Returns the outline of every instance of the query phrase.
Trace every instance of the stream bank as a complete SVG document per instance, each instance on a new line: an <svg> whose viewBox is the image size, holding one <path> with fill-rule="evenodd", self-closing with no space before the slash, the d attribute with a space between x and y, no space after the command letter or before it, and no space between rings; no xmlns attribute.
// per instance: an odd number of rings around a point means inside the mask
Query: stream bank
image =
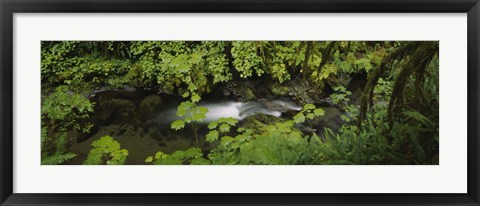
<svg viewBox="0 0 480 206"><path fill-rule="evenodd" d="M175 131L170 128L170 121L158 122L167 119L165 111L170 111L170 115L175 115L176 108L182 100L179 95L163 93L155 89L147 88L140 89L127 89L115 90L103 89L93 92L89 96L89 100L95 103L95 111L86 122L91 122L94 126L88 134L73 130L68 133L69 137L73 140L69 147L69 151L76 153L77 157L67 162L67 164L81 164L86 158L91 147L92 142L98 140L101 136L109 135L119 142L122 148L127 149L129 153L126 164L134 165L145 164L145 158L161 151L168 154L178 150L184 150L195 146L201 148L203 152L207 153L219 144L215 142L211 143L205 141L203 137L209 131L206 123L199 124L199 134L200 138L198 144L195 140L193 132L189 129ZM328 91L322 91L304 81L291 81L282 85L265 82L259 80L240 82L232 81L216 88L220 89L203 96L201 103L219 105L226 102L235 102L241 104L254 102L259 105L265 104L257 102L276 102L302 105L308 103L313 103L327 112L323 117L316 120L311 128L305 128L304 132L317 132L320 136L325 126L336 131L343 123L340 116L344 113L338 106L334 105L326 98ZM266 124L292 118L296 114L298 109L293 106L289 109L282 110L279 115L268 115L264 112L253 112L250 116L240 119L239 126L255 126L255 121ZM257 106L264 110L264 106ZM325 90L329 88L322 87Z"/></svg>

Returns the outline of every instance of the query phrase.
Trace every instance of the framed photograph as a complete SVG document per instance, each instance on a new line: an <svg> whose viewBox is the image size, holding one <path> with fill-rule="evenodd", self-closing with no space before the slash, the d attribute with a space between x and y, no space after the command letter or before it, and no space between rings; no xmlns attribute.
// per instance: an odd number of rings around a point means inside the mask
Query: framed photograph
<svg viewBox="0 0 480 206"><path fill-rule="evenodd" d="M354 0L326 1L321 0L293 1L289 0L227 1L205 0L151 0L143 1L121 0L101 1L1 0L1 66L0 183L1 205L357 205L479 205L479 135L478 131L479 7L478 0L455 1L451 0L387 1Z"/></svg>

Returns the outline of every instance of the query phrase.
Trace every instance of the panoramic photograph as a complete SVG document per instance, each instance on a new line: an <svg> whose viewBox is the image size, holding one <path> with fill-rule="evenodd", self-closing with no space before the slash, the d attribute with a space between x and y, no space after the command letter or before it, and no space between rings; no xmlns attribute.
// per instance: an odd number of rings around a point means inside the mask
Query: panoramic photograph
<svg viewBox="0 0 480 206"><path fill-rule="evenodd" d="M439 41L41 41L41 165L439 165Z"/></svg>

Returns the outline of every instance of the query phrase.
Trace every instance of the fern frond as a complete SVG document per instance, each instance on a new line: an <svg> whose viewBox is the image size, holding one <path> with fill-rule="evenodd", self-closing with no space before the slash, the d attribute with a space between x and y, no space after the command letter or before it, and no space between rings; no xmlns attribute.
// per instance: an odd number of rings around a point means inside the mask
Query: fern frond
<svg viewBox="0 0 480 206"><path fill-rule="evenodd" d="M409 111L404 111L403 114L419 122L424 125L432 125L432 123L428 118L421 114L417 111L411 110L407 110Z"/></svg>
<svg viewBox="0 0 480 206"><path fill-rule="evenodd" d="M41 164L44 165L58 165L63 163L71 159L72 159L77 156L76 154L72 153L66 153L64 154L56 154L51 156L47 156L43 158L42 159Z"/></svg>

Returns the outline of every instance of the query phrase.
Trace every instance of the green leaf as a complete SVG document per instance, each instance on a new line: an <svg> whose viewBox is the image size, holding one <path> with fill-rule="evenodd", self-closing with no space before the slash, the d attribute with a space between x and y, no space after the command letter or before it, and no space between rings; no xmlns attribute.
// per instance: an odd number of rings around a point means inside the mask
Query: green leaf
<svg viewBox="0 0 480 206"><path fill-rule="evenodd" d="M314 109L317 107L313 104L305 104L304 106L304 110L309 110Z"/></svg>
<svg viewBox="0 0 480 206"><path fill-rule="evenodd" d="M218 121L224 122L231 126L235 126L238 122L239 121L231 117L227 117L229 118L220 118L220 120Z"/></svg>
<svg viewBox="0 0 480 206"><path fill-rule="evenodd" d="M190 84L187 89L190 91L194 91L198 89L197 88L194 84Z"/></svg>
<svg viewBox="0 0 480 206"><path fill-rule="evenodd" d="M416 120L424 125L432 125L432 122L425 116L421 114L417 111L413 110L407 110L402 113L408 117L412 118Z"/></svg>
<svg viewBox="0 0 480 206"><path fill-rule="evenodd" d="M293 121L296 123L303 123L305 121L305 117L303 113L299 112L301 113L299 113L293 117Z"/></svg>
<svg viewBox="0 0 480 206"><path fill-rule="evenodd" d="M153 157L152 156L148 156L145 160L146 163L151 163L153 161Z"/></svg>
<svg viewBox="0 0 480 206"><path fill-rule="evenodd" d="M308 113L306 116L307 119L311 119L315 118L315 114L311 113Z"/></svg>
<svg viewBox="0 0 480 206"><path fill-rule="evenodd" d="M184 128L185 124L186 123L182 120L178 120L174 121L171 125L171 128L175 130L178 130Z"/></svg>
<svg viewBox="0 0 480 206"><path fill-rule="evenodd" d="M314 112L315 116L321 116L325 115L325 111L323 109L319 108L315 109L314 108L313 114Z"/></svg>
<svg viewBox="0 0 480 206"><path fill-rule="evenodd" d="M67 161L76 157L77 155L73 153L67 153L63 154L55 154L51 156L42 157L41 164L44 165L58 165L63 163Z"/></svg>
<svg viewBox="0 0 480 206"><path fill-rule="evenodd" d="M164 152L158 151L155 155L155 159L158 159L156 160L160 159L164 159L168 157L170 155L166 154L162 153Z"/></svg>
<svg viewBox="0 0 480 206"><path fill-rule="evenodd" d="M221 144L225 146L226 145L227 145L233 141L234 139L232 137L228 136L225 136L221 138Z"/></svg>
<svg viewBox="0 0 480 206"><path fill-rule="evenodd" d="M193 115L192 118L194 121L199 122L206 118L206 114L204 113L197 113Z"/></svg>
<svg viewBox="0 0 480 206"><path fill-rule="evenodd" d="M190 66L187 64L181 64L177 66L176 67L175 71L179 73L185 73L190 71Z"/></svg>
<svg viewBox="0 0 480 206"><path fill-rule="evenodd" d="M120 144L111 137L107 135L100 138L100 139L95 141L91 144L93 148L89 151L87 159L82 163L88 165L98 165L104 163L111 165L117 165L124 164L128 155L128 150L124 149L121 149Z"/></svg>
<svg viewBox="0 0 480 206"><path fill-rule="evenodd" d="M198 94L194 93L191 98L191 101L195 103L200 101L201 98Z"/></svg>
<svg viewBox="0 0 480 206"><path fill-rule="evenodd" d="M228 124L221 124L219 128L220 131L224 133L229 132L231 128Z"/></svg>
<svg viewBox="0 0 480 206"><path fill-rule="evenodd" d="M197 107L199 113L205 114L208 113L209 109L208 111L208 108L200 106Z"/></svg>
<svg viewBox="0 0 480 206"><path fill-rule="evenodd" d="M219 135L218 131L214 130L212 131L211 131L204 137L206 137L206 141L211 142L216 141L218 139Z"/></svg>
<svg viewBox="0 0 480 206"><path fill-rule="evenodd" d="M201 54L195 53L193 54L192 54L190 59L189 62L189 63L193 64L197 64L201 62L203 59Z"/></svg>
<svg viewBox="0 0 480 206"><path fill-rule="evenodd" d="M218 122L216 121L209 123L208 128L212 130L216 128L218 126Z"/></svg>
<svg viewBox="0 0 480 206"><path fill-rule="evenodd" d="M190 112L191 108L195 106L195 104L189 101L184 101L186 102L183 102L178 106L177 111L177 116L183 116Z"/></svg>

